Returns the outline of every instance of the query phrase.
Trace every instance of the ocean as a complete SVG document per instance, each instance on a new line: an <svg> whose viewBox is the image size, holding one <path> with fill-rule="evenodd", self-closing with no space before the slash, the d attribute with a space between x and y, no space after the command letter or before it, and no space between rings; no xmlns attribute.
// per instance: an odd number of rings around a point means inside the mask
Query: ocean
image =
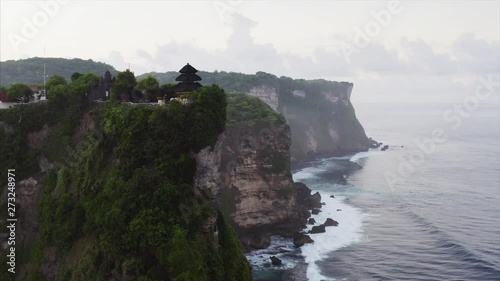
<svg viewBox="0 0 500 281"><path fill-rule="evenodd" d="M500 106L496 104L483 104L474 111L455 113L453 104L356 104L356 112L368 135L390 147L387 151L372 150L351 155L318 160L293 174L294 180L305 183L311 190L320 192L325 205L320 214L311 216L320 224L329 217L339 222L339 227L327 227L327 233L310 235L315 242L296 250L289 239L274 237L272 246L268 249L253 252L247 255L254 268L254 281L287 280L313 281L348 280L500 280ZM269 258L273 254L283 260L284 266L277 268L270 265ZM295 274L297 268L302 268L303 274Z"/></svg>

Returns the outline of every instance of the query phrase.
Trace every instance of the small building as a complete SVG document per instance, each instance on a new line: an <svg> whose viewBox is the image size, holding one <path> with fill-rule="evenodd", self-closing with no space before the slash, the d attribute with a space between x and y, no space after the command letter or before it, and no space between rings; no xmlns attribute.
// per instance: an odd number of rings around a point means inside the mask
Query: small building
<svg viewBox="0 0 500 281"><path fill-rule="evenodd" d="M193 91L198 89L203 86L197 81L202 81L201 77L196 74L198 71L188 63L178 72L182 73L174 80L180 82L172 88L178 97L184 93Z"/></svg>
<svg viewBox="0 0 500 281"><path fill-rule="evenodd" d="M108 100L111 94L111 89L114 84L116 80L116 78L112 76L109 70L108 69L100 79L99 84L92 87L91 92L90 99L93 100L98 100L103 101Z"/></svg>

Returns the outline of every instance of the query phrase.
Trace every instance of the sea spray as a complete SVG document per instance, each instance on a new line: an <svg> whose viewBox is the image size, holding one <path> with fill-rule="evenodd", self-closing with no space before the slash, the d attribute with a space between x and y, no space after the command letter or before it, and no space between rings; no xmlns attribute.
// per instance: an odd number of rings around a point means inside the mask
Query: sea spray
<svg viewBox="0 0 500 281"><path fill-rule="evenodd" d="M311 215L317 221L316 225L324 223L327 218L331 218L339 223L339 225L326 227L326 233L314 234L310 234L311 238L315 241L314 244L306 244L301 248L305 261L308 265L307 273L307 277L309 281L329 280L322 275L319 268L316 263L326 258L328 254L339 249L360 241L362 237L362 229L363 221L367 216L358 209L343 202L346 198L342 196L330 197L334 193L320 192L322 197L322 201L326 203L323 207L321 212L317 215ZM312 229L312 225L308 225L308 230Z"/></svg>

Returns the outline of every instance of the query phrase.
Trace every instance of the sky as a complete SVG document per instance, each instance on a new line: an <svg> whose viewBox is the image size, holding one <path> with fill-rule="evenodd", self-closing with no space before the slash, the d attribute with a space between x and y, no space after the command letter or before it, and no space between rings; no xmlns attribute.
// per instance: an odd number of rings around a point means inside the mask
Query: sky
<svg viewBox="0 0 500 281"><path fill-rule="evenodd" d="M153 1L34 1L0 0L0 61L15 60L38 56L91 59L108 63L121 71L129 67L137 75L148 72L178 71L187 61L200 70L212 71L218 70L252 73L260 71L296 78L354 82L352 102L461 102L470 97L485 80L494 84L500 81L500 1L264 1L226 0L182 1L157 0ZM480 102L500 102L499 86L495 86L487 98L483 98Z"/></svg>

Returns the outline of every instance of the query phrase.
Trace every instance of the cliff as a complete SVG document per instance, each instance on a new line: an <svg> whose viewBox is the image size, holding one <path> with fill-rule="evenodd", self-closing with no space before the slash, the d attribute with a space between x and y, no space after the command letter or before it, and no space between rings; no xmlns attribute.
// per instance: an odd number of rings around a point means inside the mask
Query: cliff
<svg viewBox="0 0 500 281"><path fill-rule="evenodd" d="M7 240L8 233L2 233L1 265L0 280L174 280L251 280L251 269L243 254L236 234L224 215L214 203L215 197L205 188L196 188L194 180L197 167L196 156L205 149L213 149L224 130L226 115L226 97L223 90L215 86L206 87L190 95L191 104L185 105L173 101L167 106L133 106L109 102L103 106L87 103L85 96L87 88L75 82L66 87L68 95L54 97L47 103L24 105L0 112L1 170L16 169L16 215L15 274L8 273ZM0 219L1 229L6 229L7 215L2 211ZM5 199L8 190L5 176L0 181ZM0 208L7 209L6 200L2 200ZM204 196L209 204L199 204Z"/></svg>
<svg viewBox="0 0 500 281"><path fill-rule="evenodd" d="M0 111L1 169L15 168L18 182L18 244L19 254L17 280L103 280L135 278L139 280L171 279L184 280L250 280L251 270L240 248L240 241L246 249L267 247L270 242L269 234L278 234L290 237L304 227L310 209L322 207L319 194L311 196L309 188L292 180L290 169L290 151L293 147L293 131L279 110L286 112L286 105L311 115L314 107L304 107L277 94L276 78L267 74L260 74L267 82L249 89L249 94L226 94L217 85L205 87L190 94L191 103L184 105L174 101L165 106L129 105L110 102L105 104L89 103L87 98L88 82L78 80L66 86L46 103L22 105L9 110ZM338 110L342 115L353 116L352 105L343 101ZM321 95L335 105L343 99L333 99L338 93ZM0 280L12 280L13 275L7 275L3 267ZM7 191L5 177L0 182L5 198ZM0 233L4 247L8 233ZM5 214L0 217L2 227L7 223ZM334 130L343 130L343 122ZM304 99L302 92L293 95ZM6 208L4 199L0 207ZM1 267L7 265L5 257Z"/></svg>
<svg viewBox="0 0 500 281"><path fill-rule="evenodd" d="M201 151L197 158L198 167L195 179L195 183L199 186L207 186L216 196L217 206L225 213L235 228L242 242L246 248L260 248L267 247L270 242L269 233L290 236L303 228L309 215L308 206L300 200L306 198L310 193L307 188L303 198L298 198L298 193L301 188L294 183L290 171L290 156L291 134L290 129L282 115L275 112L263 102L258 99L245 95L232 94L228 96L227 122L225 131L221 136L213 150L207 149Z"/></svg>
<svg viewBox="0 0 500 281"><path fill-rule="evenodd" d="M337 82L322 80L313 80L293 79L283 76L279 78L271 74L260 72L253 75L223 72L199 72L205 84L216 83L231 93L245 94L259 98L267 104L274 110L283 114L290 127L291 132L292 144L290 149L292 162L298 162L318 156L331 155L336 155L367 150L373 143L367 137L362 126L357 119L350 99L354 84L346 82ZM173 83L176 73L168 72L166 73L150 73L162 83Z"/></svg>

